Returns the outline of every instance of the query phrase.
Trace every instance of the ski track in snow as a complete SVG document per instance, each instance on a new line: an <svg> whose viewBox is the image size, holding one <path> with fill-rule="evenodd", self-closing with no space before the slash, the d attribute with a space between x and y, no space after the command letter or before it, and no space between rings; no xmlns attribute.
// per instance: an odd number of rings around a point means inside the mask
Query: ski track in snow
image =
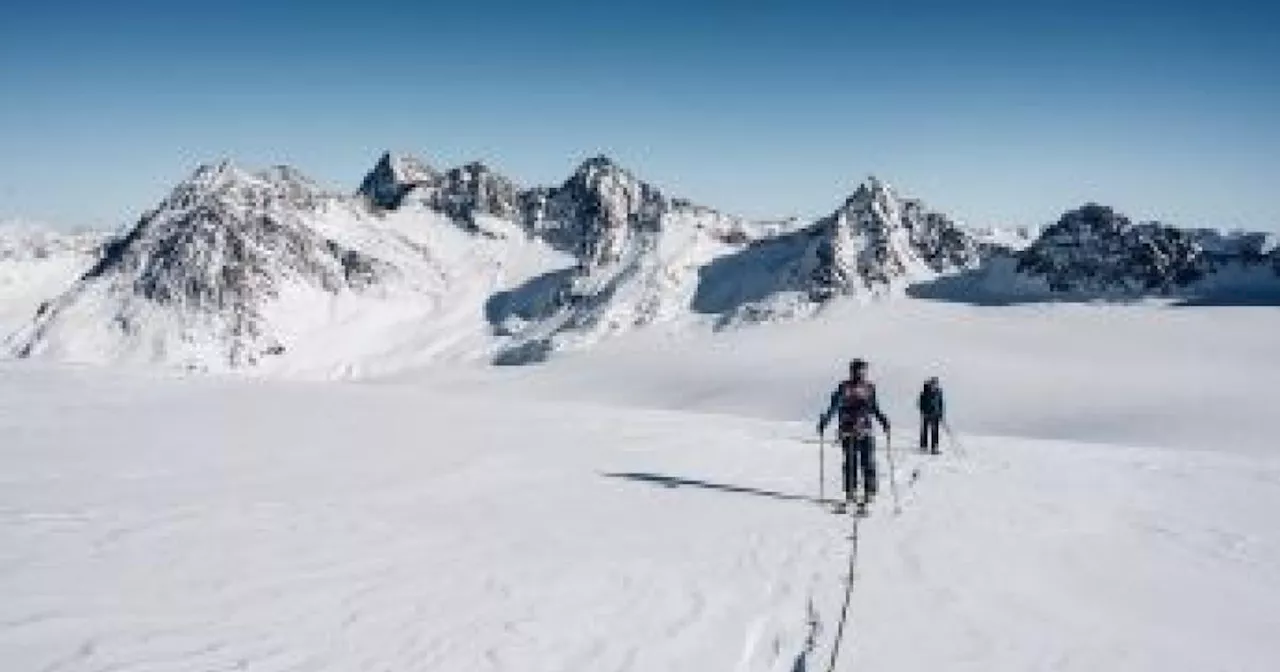
<svg viewBox="0 0 1280 672"><path fill-rule="evenodd" d="M318 385L172 377L10 366L0 378L0 594L0 658L8 669L66 672L189 670L709 670L789 672L824 670L836 636L847 577L850 521L815 506L816 446L796 440L805 430L793 423L691 413L501 399L419 386ZM897 448L903 512L895 517L888 486L860 527L856 576L837 670L1269 670L1280 653L1280 544L1270 517L1280 503L1280 464L1272 458L966 435L967 457L928 458ZM828 492L837 488L835 451L828 451Z"/></svg>

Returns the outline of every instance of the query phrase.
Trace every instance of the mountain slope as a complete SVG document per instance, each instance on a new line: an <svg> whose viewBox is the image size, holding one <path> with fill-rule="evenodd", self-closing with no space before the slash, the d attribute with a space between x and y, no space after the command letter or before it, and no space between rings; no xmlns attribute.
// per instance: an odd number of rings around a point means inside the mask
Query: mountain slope
<svg viewBox="0 0 1280 672"><path fill-rule="evenodd" d="M709 319L718 325L791 319L809 313L837 296L893 296L908 284L977 266L982 257L982 246L974 237L945 216L929 210L918 200L902 199L884 183L872 177L829 216L801 229L769 235L754 235L740 222L666 196L600 157L587 162L562 188L547 193L552 225L535 220L534 231L578 255L579 266L537 286L538 293L523 303L533 309L522 311L515 301L524 335L502 358L513 363L540 359L556 349L597 341L600 334L615 333L658 322ZM532 328L523 321L533 317Z"/></svg>
<svg viewBox="0 0 1280 672"><path fill-rule="evenodd" d="M525 286L497 296L490 303L490 313L501 332L513 338L497 359L503 363L520 363L540 359L554 350L585 345L610 335L657 323L689 318L702 267L714 259L739 249L755 235L752 226L738 219L666 194L604 157L594 157L586 161L559 187L525 192L525 225L532 235L573 256L574 267L552 271Z"/></svg>
<svg viewBox="0 0 1280 672"><path fill-rule="evenodd" d="M473 309L501 275L502 253L494 245L472 245L472 237L431 212L413 211L389 219L368 214L351 198L324 192L294 171L282 168L251 174L226 162L199 168L126 236L108 246L102 260L12 343L19 355L91 362L158 362L202 369L348 367L427 331L439 337L427 350L438 351L451 345L484 349L484 327L479 316L463 327L447 316L460 309ZM307 354L293 357L295 346ZM467 344L445 342L462 338Z"/></svg>
<svg viewBox="0 0 1280 672"><path fill-rule="evenodd" d="M899 295L908 285L977 266L982 258L982 247L976 238L944 215L929 210L918 200L902 198L883 181L871 176L836 211L803 230L760 241L733 256L719 260L705 268L695 304L700 311L717 314L726 322L756 322L807 314L825 302L840 296L869 297Z"/></svg>

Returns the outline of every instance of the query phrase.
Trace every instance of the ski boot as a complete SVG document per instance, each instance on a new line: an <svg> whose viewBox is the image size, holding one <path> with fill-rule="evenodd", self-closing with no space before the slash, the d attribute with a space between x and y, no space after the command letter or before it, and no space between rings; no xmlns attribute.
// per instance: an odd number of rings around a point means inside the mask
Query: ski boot
<svg viewBox="0 0 1280 672"><path fill-rule="evenodd" d="M866 492L860 500L858 500L855 512L857 516L868 516L870 504L874 501L875 493L873 492Z"/></svg>
<svg viewBox="0 0 1280 672"><path fill-rule="evenodd" d="M852 493L846 493L845 499L841 500L836 500L833 504L833 512L839 514L845 513L856 506L858 501L856 495Z"/></svg>

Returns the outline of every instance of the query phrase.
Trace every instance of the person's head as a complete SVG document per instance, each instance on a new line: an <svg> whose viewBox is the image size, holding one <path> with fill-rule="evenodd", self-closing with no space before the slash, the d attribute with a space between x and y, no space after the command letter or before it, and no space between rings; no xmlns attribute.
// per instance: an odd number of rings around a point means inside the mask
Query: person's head
<svg viewBox="0 0 1280 672"><path fill-rule="evenodd" d="M851 380L859 381L865 379L868 368L867 362L861 359L854 359L849 364L849 375Z"/></svg>
<svg viewBox="0 0 1280 672"><path fill-rule="evenodd" d="M935 376L936 377L931 377L927 379L926 384L931 387L935 387L939 385L939 379Z"/></svg>

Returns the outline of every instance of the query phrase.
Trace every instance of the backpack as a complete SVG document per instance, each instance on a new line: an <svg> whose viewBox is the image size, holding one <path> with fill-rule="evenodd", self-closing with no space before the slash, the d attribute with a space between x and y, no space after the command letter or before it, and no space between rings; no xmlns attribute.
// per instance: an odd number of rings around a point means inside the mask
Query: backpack
<svg viewBox="0 0 1280 672"><path fill-rule="evenodd" d="M840 435L845 436L862 437L869 436L873 429L871 421L875 389L873 384L866 380L859 382L845 381L840 384L840 400L838 408Z"/></svg>

